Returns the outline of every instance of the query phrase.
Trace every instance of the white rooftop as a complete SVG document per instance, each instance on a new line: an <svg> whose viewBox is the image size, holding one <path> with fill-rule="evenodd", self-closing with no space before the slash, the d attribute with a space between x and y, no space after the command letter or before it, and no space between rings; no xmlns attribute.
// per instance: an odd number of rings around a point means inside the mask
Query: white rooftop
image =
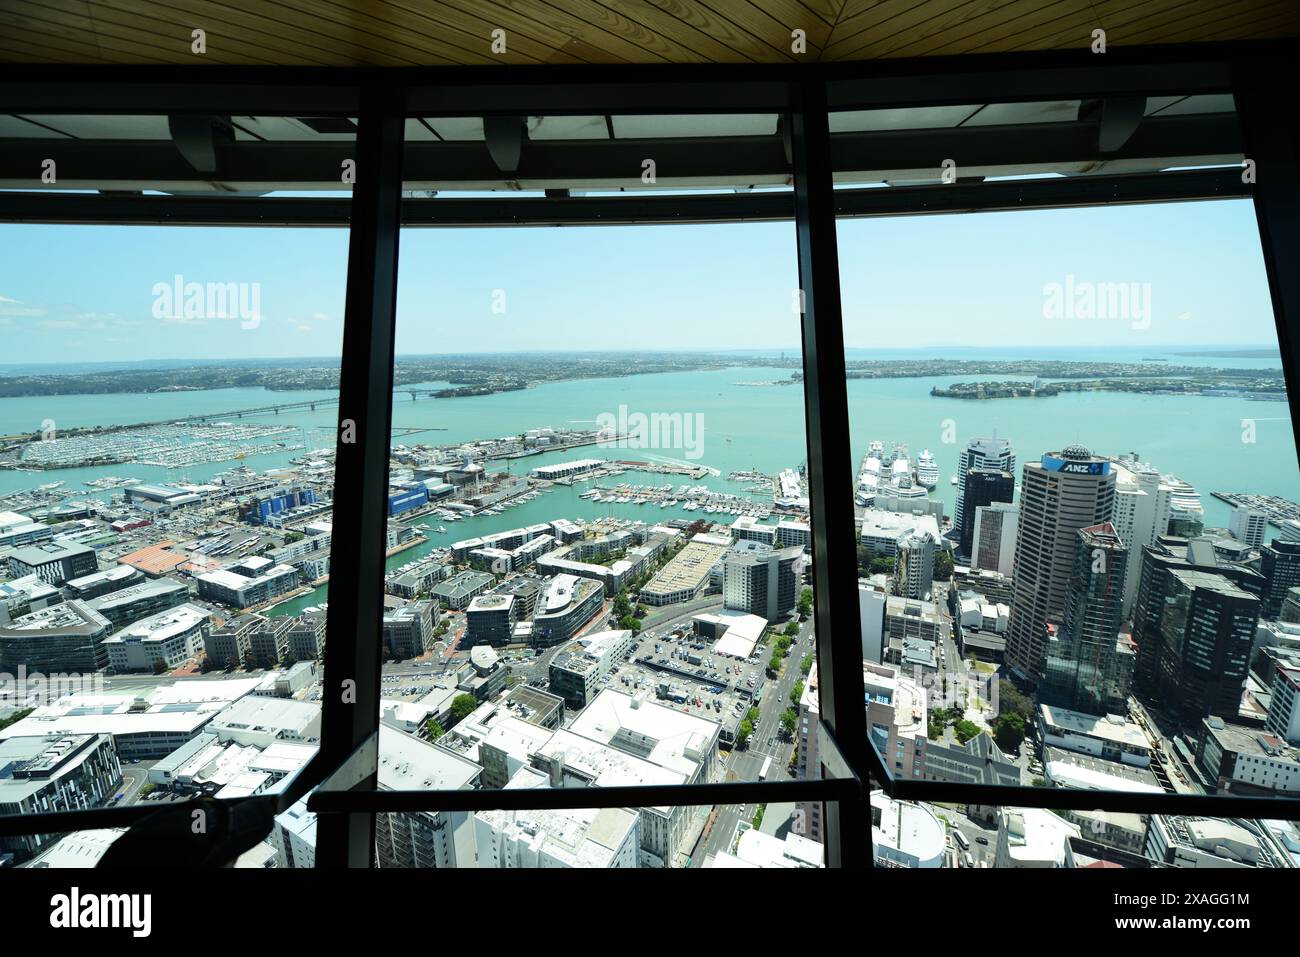
<svg viewBox="0 0 1300 957"><path fill-rule="evenodd" d="M575 734L643 756L652 763L693 780L700 766L711 759L710 749L716 748L720 727L716 722L605 688L573 721L568 729Z"/></svg>
<svg viewBox="0 0 1300 957"><path fill-rule="evenodd" d="M1003 809L1001 825L1006 832L1008 854L1013 860L1029 864L1046 862L1058 866L1063 866L1068 837L1080 835L1079 827L1065 820L1053 812L1038 808Z"/></svg>
<svg viewBox="0 0 1300 957"><path fill-rule="evenodd" d="M1049 729L1054 727L1068 732L1100 738L1144 750L1150 749L1150 743L1140 727L1123 716L1115 715L1098 716L1045 705L1040 705L1040 712Z"/></svg>
<svg viewBox="0 0 1300 957"><path fill-rule="evenodd" d="M409 790L460 789L470 787L481 771L479 766L451 751L420 740L382 723L379 731L378 752L379 757L378 778L379 788L389 790Z"/></svg>
<svg viewBox="0 0 1300 957"><path fill-rule="evenodd" d="M195 604L185 603L142 619L106 639L105 642L121 643L146 640L165 641L173 636L187 632L206 619L212 617L209 610Z"/></svg>
<svg viewBox="0 0 1300 957"><path fill-rule="evenodd" d="M54 703L36 708L28 717L0 731L0 739L54 733L127 735L149 733L190 733L203 726L230 703L251 693L260 682L260 678L214 680L190 679L156 687L141 698L131 694L69 694Z"/></svg>

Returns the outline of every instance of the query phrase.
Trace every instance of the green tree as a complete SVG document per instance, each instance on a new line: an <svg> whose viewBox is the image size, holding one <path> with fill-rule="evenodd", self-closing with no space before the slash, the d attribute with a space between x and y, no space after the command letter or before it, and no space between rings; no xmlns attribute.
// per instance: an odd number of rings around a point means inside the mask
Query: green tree
<svg viewBox="0 0 1300 957"><path fill-rule="evenodd" d="M801 700L805 686L804 681L800 680L795 682L791 690L790 700L797 705Z"/></svg>
<svg viewBox="0 0 1300 957"><path fill-rule="evenodd" d="M756 705L748 709L746 717L752 726L757 724L760 718L761 711Z"/></svg>
<svg viewBox="0 0 1300 957"><path fill-rule="evenodd" d="M474 711L478 705L477 699L473 695L464 693L456 696L452 701L450 712L453 726Z"/></svg>
<svg viewBox="0 0 1300 957"><path fill-rule="evenodd" d="M973 722L963 719L956 722L954 726L954 730L958 740L961 744L965 744L980 733L980 728Z"/></svg>
<svg viewBox="0 0 1300 957"><path fill-rule="evenodd" d="M769 661L768 670L778 675L782 668L783 656L779 650L774 650Z"/></svg>
<svg viewBox="0 0 1300 957"><path fill-rule="evenodd" d="M806 654L801 663L801 671L804 676L809 675L814 663L814 655L811 653Z"/></svg>
<svg viewBox="0 0 1300 957"><path fill-rule="evenodd" d="M893 572L895 567L895 559L891 557L879 557L872 560L869 566L869 573L874 574L889 574Z"/></svg>
<svg viewBox="0 0 1300 957"><path fill-rule="evenodd" d="M429 740L435 741L442 737L446 732L442 725L435 718L431 718L426 722L425 729Z"/></svg>
<svg viewBox="0 0 1300 957"><path fill-rule="evenodd" d="M805 587L801 591L797 607L798 613L800 617L806 619L812 610L813 598L813 593L811 588Z"/></svg>
<svg viewBox="0 0 1300 957"><path fill-rule="evenodd" d="M743 747L753 732L753 724L747 719L741 721L736 736L736 741L739 746Z"/></svg>
<svg viewBox="0 0 1300 957"><path fill-rule="evenodd" d="M793 735L798 723L798 715L793 708L788 708L780 715L780 722L782 730L788 735Z"/></svg>
<svg viewBox="0 0 1300 957"><path fill-rule="evenodd" d="M994 721L993 726L994 737L999 747L1004 751L1010 753L1015 751L1023 740L1025 735L1025 725L1024 720L1018 713L1008 712L999 715Z"/></svg>
<svg viewBox="0 0 1300 957"><path fill-rule="evenodd" d="M785 636L793 639L798 637L799 633L799 623L796 621L791 621L786 627L785 632Z"/></svg>
<svg viewBox="0 0 1300 957"><path fill-rule="evenodd" d="M1032 699L1024 694L1010 681L1003 680L998 683L997 689L1000 714L1015 713L1027 722L1034 712L1034 704Z"/></svg>
<svg viewBox="0 0 1300 957"><path fill-rule="evenodd" d="M613 610L615 617L622 619L632 614L632 606L629 601L626 589L619 592L616 596L613 603Z"/></svg>
<svg viewBox="0 0 1300 957"><path fill-rule="evenodd" d="M952 576L954 568L954 564L952 556L950 552L945 549L937 552L935 556L933 568L933 579L939 581L949 581Z"/></svg>

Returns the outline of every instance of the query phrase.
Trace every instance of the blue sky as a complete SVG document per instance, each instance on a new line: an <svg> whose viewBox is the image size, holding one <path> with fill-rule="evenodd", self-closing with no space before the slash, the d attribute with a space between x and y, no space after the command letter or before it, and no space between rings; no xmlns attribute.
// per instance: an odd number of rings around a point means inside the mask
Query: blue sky
<svg viewBox="0 0 1300 957"><path fill-rule="evenodd" d="M1187 344L1277 344L1255 220L1249 201L842 221L839 230L846 341L850 347L1008 346L1148 347ZM404 230L398 312L398 353L548 350L798 348L798 322L791 305L797 281L792 223L695 226ZM179 358L337 356L340 350L348 239L342 230L46 226L0 225L0 332L3 363ZM172 285L177 274L186 282L259 284L261 321L156 318L155 284ZM1043 318L1044 285L1078 283L1149 283L1150 320Z"/></svg>

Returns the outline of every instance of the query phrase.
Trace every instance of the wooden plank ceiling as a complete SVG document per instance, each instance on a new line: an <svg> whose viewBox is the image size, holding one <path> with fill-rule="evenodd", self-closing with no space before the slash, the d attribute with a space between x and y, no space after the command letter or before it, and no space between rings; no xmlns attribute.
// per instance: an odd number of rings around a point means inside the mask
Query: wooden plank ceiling
<svg viewBox="0 0 1300 957"><path fill-rule="evenodd" d="M405 66L579 63L783 63L1088 48L1094 29L1104 28L1108 47L1272 38L1300 35L1300 4L1293 0L95 0L0 0L0 63L225 64L323 66ZM192 30L204 30L207 52L192 53ZM806 37L806 52L792 50L792 32L798 30ZM493 31L504 31L505 52L492 52Z"/></svg>

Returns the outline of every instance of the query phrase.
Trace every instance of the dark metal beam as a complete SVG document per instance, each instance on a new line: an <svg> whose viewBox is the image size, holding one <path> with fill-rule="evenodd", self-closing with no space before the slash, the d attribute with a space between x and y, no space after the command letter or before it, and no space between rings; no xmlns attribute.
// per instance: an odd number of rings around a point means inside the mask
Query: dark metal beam
<svg viewBox="0 0 1300 957"><path fill-rule="evenodd" d="M1078 176L947 185L836 189L834 197L837 217L889 216L1238 198L1251 195L1237 168L1194 171ZM759 191L716 195L671 195L646 192L613 197L515 197L462 199L451 196L403 201L401 215L403 227L470 227L708 223L793 220L793 192ZM227 196L145 196L95 195L35 191L0 193L0 222L124 225L265 226L347 227L353 201L340 198L276 198Z"/></svg>
<svg viewBox="0 0 1300 957"><path fill-rule="evenodd" d="M1231 44L1128 47L1111 46L1104 55L1090 52L1090 28L1081 32L1078 49L1070 50L875 61L870 64L838 63L823 65L831 110L890 108L1017 101L1042 101L1137 95L1189 95L1227 92L1231 85L1230 62L1236 58L1293 57L1296 44L1291 40ZM1015 82L1008 82L1008 72L1014 72Z"/></svg>
<svg viewBox="0 0 1300 957"><path fill-rule="evenodd" d="M522 134L518 117L505 117L490 125L494 141L438 142L412 141L405 144L404 173L406 181L453 189L456 184L538 180L569 184L603 183L640 188L644 159L653 157L660 180L725 179L739 186L790 176L784 136L687 137L639 140L508 141L523 150L501 168L491 154L492 145L503 146L508 135ZM1099 149L1100 118L1036 124L834 133L829 156L835 172L931 170L938 181L944 158L954 159L960 167L1044 167L1138 159L1177 161L1184 157L1238 155L1242 147L1236 116L1230 113L1150 116L1115 150ZM218 183L236 188L241 184L336 184L341 162L354 154L355 144L344 141L235 141L214 144L215 172L199 176L169 141L38 139L6 139L0 158L0 181L39 186L43 160L56 160L60 183L107 188L113 184Z"/></svg>
<svg viewBox="0 0 1300 957"><path fill-rule="evenodd" d="M1218 816L1256 819L1269 818L1300 820L1300 799L1269 797L1255 797L1131 792L1050 787L1000 786L896 778L883 787L895 799L942 803L975 804L1004 807L1035 807L1053 809L1095 810L1147 814Z"/></svg>
<svg viewBox="0 0 1300 957"><path fill-rule="evenodd" d="M322 694L321 753L327 765L340 767L367 742L370 762L359 784L369 788L377 785L377 734L382 656L381 630L394 359L395 305L397 286L403 120L400 91L374 85L363 90L356 159L356 175L350 236L336 459L330 594ZM374 817L360 813L324 819L318 826L317 864L326 867L369 867L373 856Z"/></svg>
<svg viewBox="0 0 1300 957"><path fill-rule="evenodd" d="M1003 180L973 184L850 189L836 191L837 214L842 217L896 216L1097 206L1243 198L1249 194L1236 168L1110 175L1104 173L1028 180Z"/></svg>
<svg viewBox="0 0 1300 957"><path fill-rule="evenodd" d="M308 798L308 809L324 816L358 813L378 813L544 809L566 809L576 807L633 807L725 805L806 801L861 801L861 789L855 780L800 780L664 786L626 786L589 788L479 789L424 791L367 790L329 791L318 789Z"/></svg>
<svg viewBox="0 0 1300 957"><path fill-rule="evenodd" d="M1234 94L1242 121L1248 168L1238 171L1238 177L1254 179L1247 187L1253 196L1282 361L1295 445L1300 454L1300 124L1295 116L1293 91L1298 78L1293 59L1285 69L1270 63L1253 62L1240 64Z"/></svg>
<svg viewBox="0 0 1300 957"><path fill-rule="evenodd" d="M799 109L789 116L795 183L796 240L801 300L809 497L813 555L814 603L821 719L843 748L843 758L857 767L865 756L854 751L866 745L866 736L851 455L833 182L824 84L806 81L798 89ZM871 866L869 806L861 793L854 799L828 803L825 808L827 864L834 867Z"/></svg>

